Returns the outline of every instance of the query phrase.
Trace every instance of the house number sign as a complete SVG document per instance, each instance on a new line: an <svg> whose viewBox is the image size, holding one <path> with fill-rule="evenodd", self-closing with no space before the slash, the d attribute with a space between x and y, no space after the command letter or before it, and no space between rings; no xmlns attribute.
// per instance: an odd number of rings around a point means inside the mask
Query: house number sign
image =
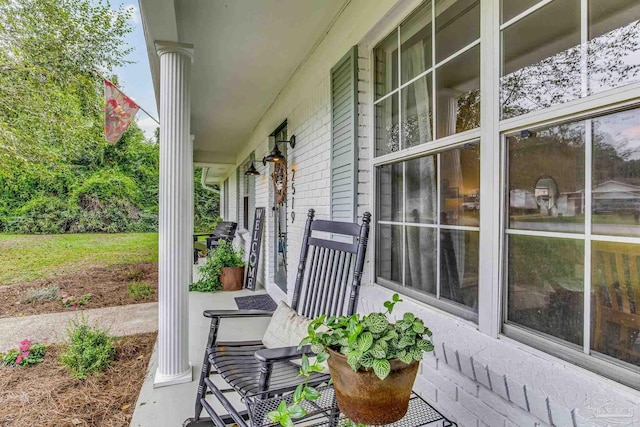
<svg viewBox="0 0 640 427"><path fill-rule="evenodd" d="M244 287L251 290L255 290L258 273L261 245L263 231L265 212L265 207L258 207L255 211L255 217L252 232L248 260L248 268Z"/></svg>

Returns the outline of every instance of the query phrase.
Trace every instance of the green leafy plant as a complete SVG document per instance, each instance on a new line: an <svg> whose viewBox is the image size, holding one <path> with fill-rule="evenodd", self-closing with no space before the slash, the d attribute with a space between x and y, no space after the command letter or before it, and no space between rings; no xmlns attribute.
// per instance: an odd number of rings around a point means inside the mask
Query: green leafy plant
<svg viewBox="0 0 640 427"><path fill-rule="evenodd" d="M329 317L323 315L312 321L309 327L309 334L299 345L311 344L312 351L322 355L328 347L339 352L347 357L347 362L354 371L361 369L372 369L378 378L384 380L391 371L390 360L397 359L408 364L414 360L418 361L422 359L424 352L429 352L433 350L433 345L430 339L432 333L424 324L423 320L419 319L412 313L405 313L402 318L394 323L390 323L388 316L392 313L395 304L402 301L398 294L394 294L391 301L384 302L385 312L376 312L363 316L356 313L351 316Z"/></svg>
<svg viewBox="0 0 640 427"><path fill-rule="evenodd" d="M308 328L308 335L299 344L299 349L306 345L311 345L311 349L317 356L315 363L310 365L307 355L303 355L300 376L306 376L306 383L298 386L294 393L292 404L288 405L283 399L276 410L267 414L272 421L286 427L293 427L293 420L307 415L301 404L303 400L316 400L320 395L313 387L309 387L308 383L311 373L324 371L321 363L328 359L327 347L346 355L350 367L355 371L372 369L377 377L383 380L389 375L391 369L390 360L398 359L408 364L422 359L424 353L434 350L430 338L432 334L421 319L417 318L413 313L404 313L403 318L391 324L388 317L392 313L395 304L403 301L398 294L394 294L391 300L384 302L385 312L377 312L364 316L357 314L339 317L322 315L311 322ZM361 427L362 425L346 419L341 425L345 427Z"/></svg>
<svg viewBox="0 0 640 427"><path fill-rule="evenodd" d="M222 287L219 277L222 272L222 268L229 267L242 267L244 264L243 258L244 252L239 248L235 248L231 243L221 240L215 250L211 255L199 269L200 280L191 284L189 288L190 291L209 292L219 291Z"/></svg>
<svg viewBox="0 0 640 427"><path fill-rule="evenodd" d="M49 286L42 288L31 288L27 290L20 300L21 303L26 304L45 301L54 300L58 299L59 286L55 284L50 284Z"/></svg>
<svg viewBox="0 0 640 427"><path fill-rule="evenodd" d="M6 366L26 366L36 364L42 362L46 353L46 345L43 343L37 343L32 340L23 339L18 347L9 349L6 353L0 353L0 362Z"/></svg>
<svg viewBox="0 0 640 427"><path fill-rule="evenodd" d="M142 300L148 298L152 296L154 292L154 290L151 285L142 283L129 283L128 286L128 293L133 299L138 300Z"/></svg>
<svg viewBox="0 0 640 427"><path fill-rule="evenodd" d="M68 338L69 342L66 351L61 355L60 359L63 365L70 371L72 376L77 379L84 379L90 374L97 371L102 371L108 368L115 358L116 351L113 338L109 336L108 332L95 326L89 326L84 316L79 320L72 321L68 332Z"/></svg>
<svg viewBox="0 0 640 427"><path fill-rule="evenodd" d="M302 404L304 400L313 401L319 399L320 393L314 387L310 387L308 383L310 376L313 372L322 372L323 370L321 363L327 359L328 353L322 353L317 356L315 363L311 364L307 355L303 355L299 376L305 376L305 383L298 385L293 394L293 400L291 405L287 405L286 401L282 400L275 411L271 411L268 416L273 422L278 423L285 427L293 427L293 420L304 417L307 413Z"/></svg>

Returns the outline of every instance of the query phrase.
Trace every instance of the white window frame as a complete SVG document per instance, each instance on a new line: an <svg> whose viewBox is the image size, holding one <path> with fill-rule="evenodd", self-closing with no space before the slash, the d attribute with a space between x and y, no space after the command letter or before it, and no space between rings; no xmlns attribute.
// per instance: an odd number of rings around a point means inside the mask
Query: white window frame
<svg viewBox="0 0 640 427"><path fill-rule="evenodd" d="M431 83L434 95L431 100L434 140L402 150L402 132L399 132L399 150L394 152L378 156L373 155L370 161L372 206L373 212L371 248L373 256L371 275L373 283L380 285L403 294L457 316L475 326L479 323L480 301L481 286L479 282L478 291L478 314L458 303L440 298L440 256L439 245L441 228L447 229L482 232L482 213L479 227L429 225L391 221L378 221L377 216L377 178L376 167L409 160L430 155L440 156L441 152L457 148L463 148L465 144L480 142L481 163L480 168L480 183L482 187L482 152L481 127L437 138L436 81L437 70L449 62L466 53L480 44L480 81L482 82L482 0L480 18L480 37L444 59L436 63L436 48L432 49L432 66L402 84L401 38L400 25L419 7L423 5L425 1L408 5L406 13L396 19L387 31L382 31L374 41L368 44L367 49L370 55L370 103L371 107L370 122L370 136L372 143L372 152L376 150L375 121L375 106L397 93L399 106L398 121L402 123L402 90L421 78L431 73ZM431 227L437 230L438 257L436 261L437 271L437 286L438 294L434 297L428 294L403 285L377 277L376 254L377 224L402 225L404 230L405 225ZM376 100L375 83L375 56L372 49L395 31L397 35L398 49L398 86ZM435 10L435 0L432 0L431 15L431 37L434 44L436 39ZM406 237L403 230L402 244L404 248ZM403 283L404 281L404 256L403 258ZM483 111L484 107L481 107L481 125ZM438 210L440 201L438 196ZM480 88L482 94L482 83Z"/></svg>
<svg viewBox="0 0 640 427"><path fill-rule="evenodd" d="M503 304L505 256L504 250L508 213L505 208L506 160L505 135L517 131L596 116L640 105L640 81L539 110L502 120L500 114L501 31L555 0L543 0L504 23L500 24L500 2L496 0L480 0L480 83L481 103L480 128L452 135L427 143L376 157L372 155L368 163L372 178L370 182L371 205L374 211L370 243L372 254L371 273L372 281L454 314L459 314L447 303L406 287L379 283L376 278L377 191L376 167L382 165L432 154L476 140L480 140L480 181L481 207L479 239L478 330L492 338L500 338L544 351L551 358L559 358L640 390L640 377L613 358L591 356L586 348L580 352L534 332L502 323L507 305ZM391 12L388 19L364 45L370 56L369 79L369 137L373 153L376 147L375 124L375 104L397 92L400 106L402 88L476 45L477 41L398 87L384 96L376 99L375 88L375 60L373 49L393 31L399 31L400 25L423 1L406 1ZM581 0L581 41L587 41L587 16L588 0ZM589 291L586 277L590 277L590 248L585 247L585 271L589 267L589 275L585 275L585 296ZM627 238L591 237L592 240L640 242L640 238ZM585 297L585 316L590 308L589 299ZM585 324L585 339L590 333L589 325ZM433 108L433 123L436 128L436 112ZM590 152L584 162L591 162ZM401 76L400 60L397 74ZM432 87L436 90L434 73ZM399 107L399 123L402 114Z"/></svg>

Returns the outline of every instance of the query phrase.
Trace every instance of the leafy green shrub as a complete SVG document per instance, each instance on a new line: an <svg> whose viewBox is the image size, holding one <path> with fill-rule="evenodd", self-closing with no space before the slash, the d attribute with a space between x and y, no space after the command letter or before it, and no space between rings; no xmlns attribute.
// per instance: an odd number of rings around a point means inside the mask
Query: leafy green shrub
<svg viewBox="0 0 640 427"><path fill-rule="evenodd" d="M70 231L80 233L100 232L111 233L116 233L129 231L135 229L134 224L139 220L139 212L136 206L124 199L112 199L103 203L95 199L90 208L82 210L77 222L72 226Z"/></svg>
<svg viewBox="0 0 640 427"><path fill-rule="evenodd" d="M189 291L210 292L219 291L222 287L219 277L222 272L222 268L227 267L240 267L244 265L243 258L243 251L239 248L234 248L232 244L221 239L218 246L212 254L207 259L203 265L198 268L200 280L189 285Z"/></svg>
<svg viewBox="0 0 640 427"><path fill-rule="evenodd" d="M35 302L39 302L53 300L57 299L59 291L59 286L55 284L50 284L49 286L42 288L31 288L27 290L20 300L21 303L26 304Z"/></svg>
<svg viewBox="0 0 640 427"><path fill-rule="evenodd" d="M157 206L153 209L149 209L143 210L139 212L139 219L134 223L131 231L140 232L156 232L158 229L158 215Z"/></svg>
<svg viewBox="0 0 640 427"><path fill-rule="evenodd" d="M6 225L6 231L20 233L55 234L67 232L76 220L79 213L77 209L65 203L57 197L41 196L30 200L19 208L14 210L12 215Z"/></svg>
<svg viewBox="0 0 640 427"><path fill-rule="evenodd" d="M129 283L128 286L128 291L129 295L135 300L142 300L148 298L153 295L154 291L151 285L142 283Z"/></svg>
<svg viewBox="0 0 640 427"><path fill-rule="evenodd" d="M103 204L110 200L125 200L134 205L140 198L140 192L134 180L115 169L109 170L101 170L95 173L79 185L75 192L76 200L83 209L88 210L99 210Z"/></svg>
<svg viewBox="0 0 640 427"><path fill-rule="evenodd" d="M62 354L60 359L62 363L71 373L74 378L79 379L83 379L93 372L106 370L115 358L116 351L113 339L108 334L106 330L99 329L97 326L89 326L84 317L79 320L71 322L71 326L68 330L68 336L69 342L67 350Z"/></svg>
<svg viewBox="0 0 640 427"><path fill-rule="evenodd" d="M46 353L46 345L42 343L34 343L32 340L24 339L17 348L10 349L5 353L0 353L0 362L6 366L26 366L42 362Z"/></svg>

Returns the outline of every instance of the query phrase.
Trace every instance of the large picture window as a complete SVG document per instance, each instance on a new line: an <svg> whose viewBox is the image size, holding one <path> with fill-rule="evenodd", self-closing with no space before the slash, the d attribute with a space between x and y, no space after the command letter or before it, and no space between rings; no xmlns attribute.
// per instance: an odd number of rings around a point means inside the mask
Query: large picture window
<svg viewBox="0 0 640 427"><path fill-rule="evenodd" d="M508 191L507 257L506 322L549 337L581 352L600 358L613 358L640 373L640 131L640 108L597 117L528 130L506 136Z"/></svg>

